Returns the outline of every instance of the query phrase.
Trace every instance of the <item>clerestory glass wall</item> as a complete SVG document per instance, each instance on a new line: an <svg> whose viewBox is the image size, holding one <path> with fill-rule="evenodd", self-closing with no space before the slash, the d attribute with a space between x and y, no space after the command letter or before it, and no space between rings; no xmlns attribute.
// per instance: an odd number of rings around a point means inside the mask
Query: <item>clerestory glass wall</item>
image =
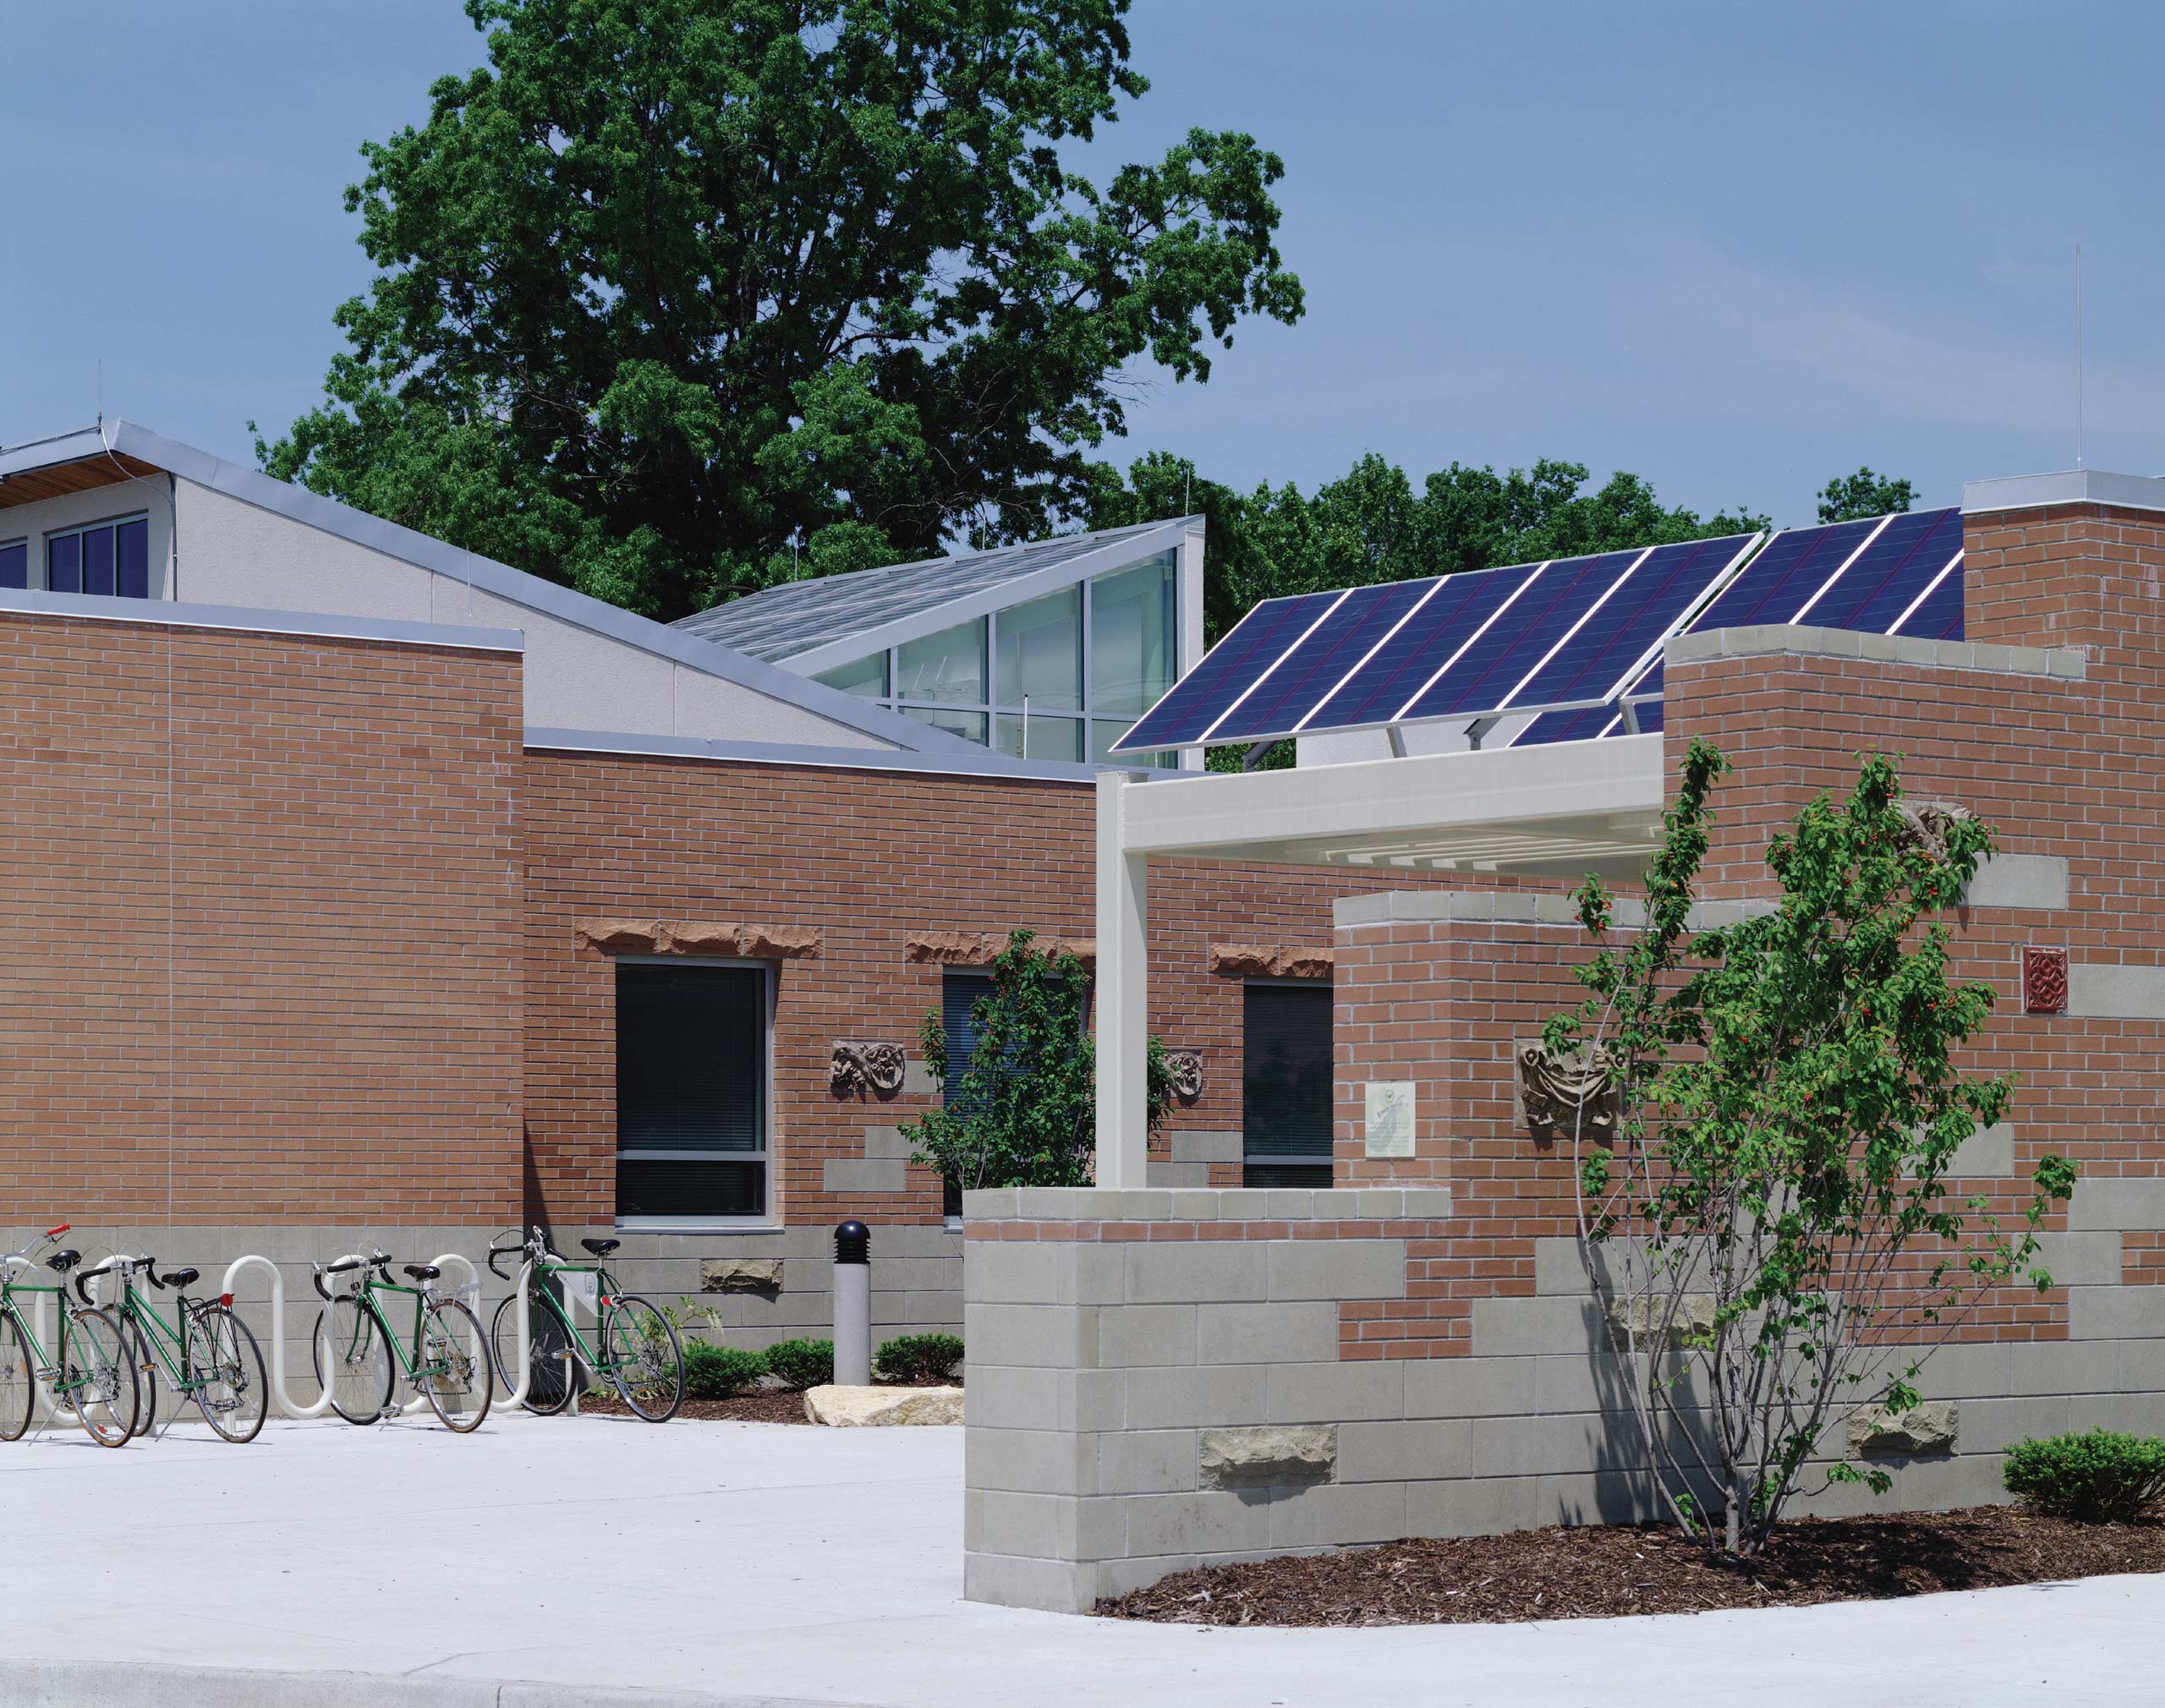
<svg viewBox="0 0 2165 1708"><path fill-rule="evenodd" d="M1179 671L1176 553L1168 550L1077 585L965 622L820 673L816 680L1017 758L1072 761L1104 759L1112 742L1170 687Z"/></svg>

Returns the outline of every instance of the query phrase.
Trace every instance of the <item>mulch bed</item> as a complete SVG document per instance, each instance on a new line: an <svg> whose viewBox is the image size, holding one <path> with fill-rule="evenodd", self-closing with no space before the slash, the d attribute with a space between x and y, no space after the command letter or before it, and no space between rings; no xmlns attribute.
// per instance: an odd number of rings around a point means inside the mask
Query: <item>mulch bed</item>
<svg viewBox="0 0 2165 1708"><path fill-rule="evenodd" d="M1758 1559L1724 1561L1662 1526L1581 1526L1463 1539L1409 1540L1355 1552L1277 1558L1189 1570L1097 1607L1099 1615L1131 1619L1221 1625L1342 1626L1519 1622L1804 1605L2165 1570L2165 1523L2086 1525L1993 1505L1955 1511L1785 1523Z"/></svg>
<svg viewBox="0 0 2165 1708"><path fill-rule="evenodd" d="M683 1399L677 1415L683 1419L808 1425L803 1393L799 1392L764 1389L732 1398L716 1399ZM606 1398L590 1391L580 1397L579 1408L583 1415L630 1416L630 1409L612 1396ZM944 1385L932 1382L907 1383L878 1382L879 1387L915 1387Z"/></svg>

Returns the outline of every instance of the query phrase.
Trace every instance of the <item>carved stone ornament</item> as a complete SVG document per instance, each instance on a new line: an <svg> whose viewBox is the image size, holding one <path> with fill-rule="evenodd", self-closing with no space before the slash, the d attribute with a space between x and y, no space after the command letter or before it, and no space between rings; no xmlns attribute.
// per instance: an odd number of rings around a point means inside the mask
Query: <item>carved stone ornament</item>
<svg viewBox="0 0 2165 1708"><path fill-rule="evenodd" d="M868 1092L882 1097L891 1096L903 1087L907 1057L903 1047L894 1043L840 1041L834 1043L830 1061L830 1087L836 1094L846 1095Z"/></svg>
<svg viewBox="0 0 2165 1708"><path fill-rule="evenodd" d="M1202 1057L1199 1050L1184 1049L1168 1049L1166 1056L1174 1095L1183 1103L1192 1103L1200 1097L1203 1087Z"/></svg>
<svg viewBox="0 0 2165 1708"><path fill-rule="evenodd" d="M1527 1125L1535 1138L1570 1138L1576 1127L1581 1137L1602 1141L1614 1140L1617 1131L1620 1098L1610 1079L1614 1063L1606 1051L1597 1048L1589 1056L1554 1059L1545 1046L1537 1042L1521 1046L1517 1057L1521 1098Z"/></svg>
<svg viewBox="0 0 2165 1708"><path fill-rule="evenodd" d="M1973 817L1968 809L1950 802L1933 801L1910 802L1902 800L1895 804L1905 827L1897 840L1902 847L1920 849L1934 864L1943 864L1948 857L1948 837L1954 824Z"/></svg>
<svg viewBox="0 0 2165 1708"><path fill-rule="evenodd" d="M2068 953L2064 949L2025 946L2021 955L2023 1011L2029 1015L2056 1015L2066 1012L2069 999Z"/></svg>

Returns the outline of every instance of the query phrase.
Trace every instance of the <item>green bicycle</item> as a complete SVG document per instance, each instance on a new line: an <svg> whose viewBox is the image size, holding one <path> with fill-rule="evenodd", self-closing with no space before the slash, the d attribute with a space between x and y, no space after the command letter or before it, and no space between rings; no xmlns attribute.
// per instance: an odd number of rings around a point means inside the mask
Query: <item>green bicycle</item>
<svg viewBox="0 0 2165 1708"><path fill-rule="evenodd" d="M443 1424L458 1433L472 1432L485 1419L491 1401L494 1377L479 1320L461 1300L438 1295L434 1285L441 1272L436 1265L404 1265L402 1271L414 1284L403 1287L387 1278L392 1258L377 1250L370 1256L314 1267L313 1285L326 1303L318 1319L314 1340L315 1373L337 1415L350 1424L368 1425L395 1415L393 1360ZM412 1334L404 1340L392 1329L379 1296L386 1293L408 1295L414 1301ZM348 1290L333 1293L325 1278L356 1270L362 1273Z"/></svg>
<svg viewBox="0 0 2165 1708"><path fill-rule="evenodd" d="M488 1266L502 1279L515 1277L499 1265L506 1258L523 1256L531 1264L524 1289L528 1302L529 1343L523 1404L535 1415L551 1415L564 1410L580 1380L575 1363L610 1385L635 1415L649 1422L666 1422L677 1413L682 1399L684 1363L676 1328L650 1300L622 1291L604 1263L622 1242L613 1239L584 1239L580 1243L595 1261L589 1264L572 1264L550 1249L544 1230L535 1226L523 1240L491 1247ZM518 1290L499 1304L491 1326L493 1355L507 1387L518 1393ZM564 1277L593 1277L597 1337L589 1344L561 1298Z"/></svg>
<svg viewBox="0 0 2165 1708"><path fill-rule="evenodd" d="M144 1393L135 1432L148 1435L156 1423L157 1368L162 1366L179 1401L194 1400L213 1432L227 1442L243 1445L255 1439L267 1415L268 1386L262 1356L253 1333L232 1310L230 1295L214 1300L189 1300L184 1289L200 1278L198 1269L186 1267L160 1276L151 1258L138 1257L107 1265L120 1275L120 1296L113 1308L130 1337ZM169 1326L133 1282L139 1271L158 1289L177 1289L173 1322Z"/></svg>
<svg viewBox="0 0 2165 1708"><path fill-rule="evenodd" d="M70 1410L95 1442L115 1449L125 1444L135 1430L140 1391L120 1326L110 1313L90 1305L82 1284L89 1277L78 1277L79 1306L68 1298L64 1278L82 1262L79 1251L66 1249L54 1251L45 1262L60 1279L52 1287L17 1284L14 1262L0 1263L0 1441L18 1441L27 1432L35 1415L38 1381L49 1382L56 1404ZM52 1295L58 1301L59 1320L53 1355L49 1358L23 1315L21 1301L25 1295ZM23 1260L70 1229L64 1223L36 1239L13 1256Z"/></svg>

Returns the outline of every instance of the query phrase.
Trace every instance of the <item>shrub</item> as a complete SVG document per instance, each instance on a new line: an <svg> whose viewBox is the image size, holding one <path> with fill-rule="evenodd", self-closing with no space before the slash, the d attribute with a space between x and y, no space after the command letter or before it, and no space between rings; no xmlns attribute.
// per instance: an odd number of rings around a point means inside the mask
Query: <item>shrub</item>
<svg viewBox="0 0 2165 1708"><path fill-rule="evenodd" d="M834 1349L831 1339L798 1339L782 1341L769 1348L765 1355L765 1371L790 1389L798 1391L833 1382Z"/></svg>
<svg viewBox="0 0 2165 1708"><path fill-rule="evenodd" d="M902 1383L950 1379L964 1351L963 1342L956 1336L937 1333L900 1337L880 1344L874 1361L876 1372L889 1382Z"/></svg>
<svg viewBox="0 0 2165 1708"><path fill-rule="evenodd" d="M2097 1429L2084 1433L2064 1433L2045 1439L2025 1439L2008 1452L2003 1471L2004 1486L2026 1505L2048 1514L2091 1522L2128 1522L2144 1517L2165 1495L2165 1440Z"/></svg>
<svg viewBox="0 0 2165 1708"><path fill-rule="evenodd" d="M732 1398L748 1391L767 1371L766 1360L759 1353L688 1338L682 1341L685 1397L695 1399L718 1399Z"/></svg>

